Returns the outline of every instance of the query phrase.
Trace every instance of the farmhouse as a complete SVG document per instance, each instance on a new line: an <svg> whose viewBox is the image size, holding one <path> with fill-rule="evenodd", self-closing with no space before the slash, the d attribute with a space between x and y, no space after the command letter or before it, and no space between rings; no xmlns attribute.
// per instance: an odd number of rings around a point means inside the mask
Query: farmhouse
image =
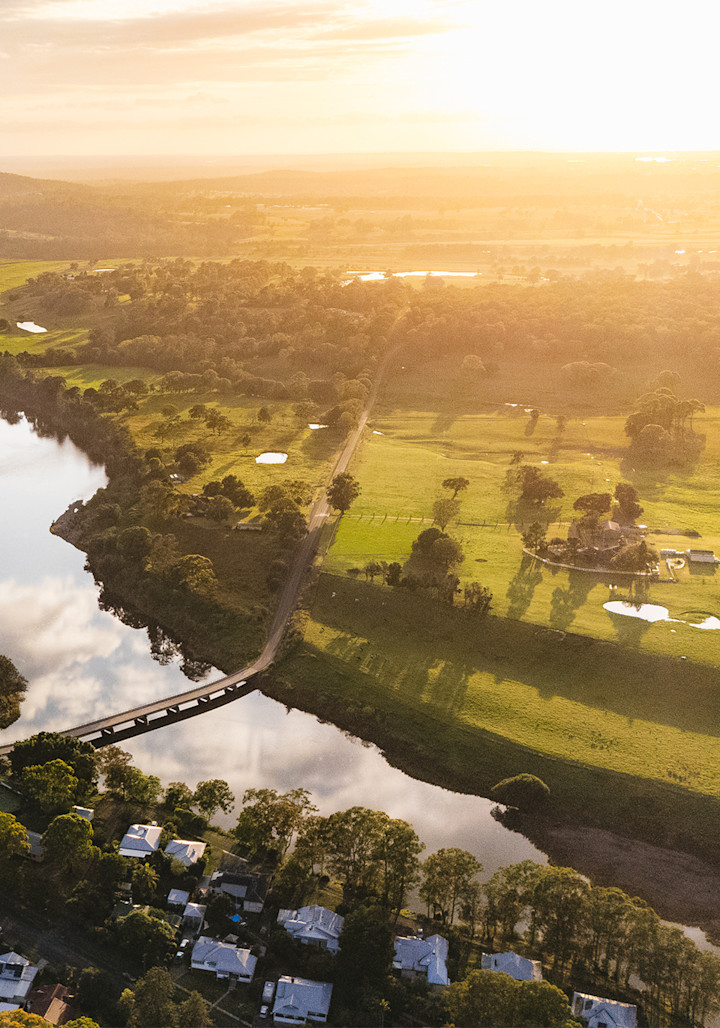
<svg viewBox="0 0 720 1028"><path fill-rule="evenodd" d="M340 935L344 924L344 918L323 906L311 905L295 910L281 910L278 915L278 921L293 938L306 945L311 945L333 952L338 952Z"/></svg>
<svg viewBox="0 0 720 1028"><path fill-rule="evenodd" d="M482 954L481 961L481 969L502 972L519 981L542 981L542 965L540 961L531 960L510 951L499 954Z"/></svg>
<svg viewBox="0 0 720 1028"><path fill-rule="evenodd" d="M254 974L257 961L257 957L252 955L249 949L240 949L233 944L217 941L205 936L200 936L192 949L191 965L192 969L209 971L215 974L217 979L229 979L247 983L251 982Z"/></svg>
<svg viewBox="0 0 720 1028"><path fill-rule="evenodd" d="M637 1020L637 1009L635 1005L624 1003L575 992L572 1001L572 1012L575 1017L579 1017L590 1028L636 1028Z"/></svg>
<svg viewBox="0 0 720 1028"><path fill-rule="evenodd" d="M425 939L417 937L397 937L394 944L395 952L393 968L400 971L401 976L425 978L429 986L446 986L450 984L447 969L448 944L446 939L438 935L434 935Z"/></svg>
<svg viewBox="0 0 720 1028"><path fill-rule="evenodd" d="M119 851L120 856L144 858L158 850L162 828L156 824L145 825L141 824L132 824L121 841Z"/></svg>
<svg viewBox="0 0 720 1028"><path fill-rule="evenodd" d="M303 1025L308 1021L324 1024L327 1020L333 989L332 983L319 982L286 976L281 976L278 982L272 1013L274 1023L296 1025Z"/></svg>

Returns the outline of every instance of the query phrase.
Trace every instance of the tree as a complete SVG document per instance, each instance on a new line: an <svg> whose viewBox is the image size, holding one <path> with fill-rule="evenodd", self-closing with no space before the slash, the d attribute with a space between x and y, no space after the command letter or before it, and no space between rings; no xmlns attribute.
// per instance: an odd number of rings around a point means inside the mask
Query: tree
<svg viewBox="0 0 720 1028"><path fill-rule="evenodd" d="M56 816L44 833L42 841L46 859L49 863L58 866L61 870L68 871L77 867L90 857L93 832L91 823L80 815L73 813Z"/></svg>
<svg viewBox="0 0 720 1028"><path fill-rule="evenodd" d="M214 1023L211 1014L209 1005L198 991L194 991L179 1005L178 1016L178 1024L184 1028L209 1028Z"/></svg>
<svg viewBox="0 0 720 1028"><path fill-rule="evenodd" d="M480 617L485 617L490 612L493 596L489 589L476 582L467 583L464 589L464 600L465 608L474 615Z"/></svg>
<svg viewBox="0 0 720 1028"><path fill-rule="evenodd" d="M248 789L243 796L243 806L234 833L241 844L252 854L262 854L274 849L283 857L293 836L300 828L305 817L309 814L315 812L315 807L311 804L308 791L300 788L280 795L275 789Z"/></svg>
<svg viewBox="0 0 720 1028"><path fill-rule="evenodd" d="M178 1011L175 1001L175 985L169 972L163 968L152 967L138 982L126 1000L128 1011L127 1025L131 1028L175 1028L178 1024ZM182 1022L189 1026L193 1022ZM123 918L122 921L126 921L130 918Z"/></svg>
<svg viewBox="0 0 720 1028"><path fill-rule="evenodd" d="M531 774L521 774L505 779L495 785L490 792L491 798L496 801L505 805L517 807L522 810L534 811L546 805L550 796L550 789L542 780Z"/></svg>
<svg viewBox="0 0 720 1028"><path fill-rule="evenodd" d="M43 765L35 765L25 768L21 777L21 786L25 794L45 812L61 810L65 812L71 807L76 796L79 783L70 766L62 759L56 759Z"/></svg>
<svg viewBox="0 0 720 1028"><path fill-rule="evenodd" d="M433 523L438 525L443 532L450 521L456 518L460 510L460 504L458 500L447 498L440 498L433 503Z"/></svg>
<svg viewBox="0 0 720 1028"><path fill-rule="evenodd" d="M165 806L172 811L179 806L188 807L192 801L193 795L192 791L184 782L171 782L165 791L165 795L163 801Z"/></svg>
<svg viewBox="0 0 720 1028"><path fill-rule="evenodd" d="M0 812L0 867L6 866L13 857L25 855L29 852L29 843L26 829L12 814Z"/></svg>
<svg viewBox="0 0 720 1028"><path fill-rule="evenodd" d="M222 495L213 496L208 502L207 507L208 516L213 520L220 522L227 520L234 512L234 506L230 499Z"/></svg>
<svg viewBox="0 0 720 1028"><path fill-rule="evenodd" d="M538 505L544 504L547 499L560 498L564 496L564 492L557 482L545 475L532 465L519 466L518 475L521 486L520 500Z"/></svg>
<svg viewBox="0 0 720 1028"><path fill-rule="evenodd" d="M346 915L339 942L340 948L337 960L336 981L351 1003L363 1000L383 987L391 968L394 954L393 933L390 927L386 910L378 905L360 906Z"/></svg>
<svg viewBox="0 0 720 1028"><path fill-rule="evenodd" d="M225 813L229 813L233 807L235 799L227 782L219 779L199 782L192 798L194 803L205 817L210 819L219 808Z"/></svg>
<svg viewBox="0 0 720 1028"><path fill-rule="evenodd" d="M410 824L401 819L392 819L388 823L381 837L378 849L378 855L380 866L380 893L383 905L398 914L404 905L408 894L417 884L420 878L420 866L419 855L425 848Z"/></svg>
<svg viewBox="0 0 720 1028"><path fill-rule="evenodd" d="M217 587L217 580L211 558L197 554L189 554L182 557L169 568L168 574L172 583L182 589L193 592L211 592Z"/></svg>
<svg viewBox="0 0 720 1028"><path fill-rule="evenodd" d="M350 474L345 472L335 476L327 490L327 495L330 506L334 509L338 510L343 514L347 511L353 502L360 494L360 486L356 479Z"/></svg>
<svg viewBox="0 0 720 1028"><path fill-rule="evenodd" d="M80 790L86 792L94 788L97 782L97 771L96 762L97 752L91 744L60 733L41 732L25 740L16 742L9 757L14 777L19 778L24 768L35 765L43 765L55 759L63 760L71 768L79 783Z"/></svg>
<svg viewBox="0 0 720 1028"><path fill-rule="evenodd" d="M175 929L166 921L150 915L143 910L135 910L118 920L116 924L118 940L120 947L136 959L145 958L149 964L161 963L175 947ZM161 1022L148 1022L155 1024L166 1024Z"/></svg>
<svg viewBox="0 0 720 1028"><path fill-rule="evenodd" d="M522 537L522 542L524 547L532 552L537 553L544 549L546 542L546 527L537 521L531 524Z"/></svg>
<svg viewBox="0 0 720 1028"><path fill-rule="evenodd" d="M261 406L257 412L257 419L260 423L265 425L269 424L272 420L272 414L266 406Z"/></svg>
<svg viewBox="0 0 720 1028"><path fill-rule="evenodd" d="M135 902L148 903L152 903L155 898L157 885L159 880L158 872L151 866L147 863L135 861L132 872L132 894Z"/></svg>
<svg viewBox="0 0 720 1028"><path fill-rule="evenodd" d="M307 529L306 518L298 505L289 495L285 494L273 501L266 512L264 523L269 529L284 540L291 542L301 537Z"/></svg>
<svg viewBox="0 0 720 1028"><path fill-rule="evenodd" d="M659 563L659 554L655 549L647 544L645 540L641 540L639 543L626 545L613 556L610 562L610 567L619 570L649 573Z"/></svg>
<svg viewBox="0 0 720 1028"><path fill-rule="evenodd" d="M104 787L110 793L125 798L125 791L128 774L132 758L131 754L117 746L109 746L98 749L97 767L104 776Z"/></svg>
<svg viewBox="0 0 720 1028"><path fill-rule="evenodd" d="M634 487L628 483L618 483L614 491L614 495L616 503L613 509L613 518L617 521L623 524L629 524L633 522L642 514L644 509L637 501L638 495Z"/></svg>
<svg viewBox="0 0 720 1028"><path fill-rule="evenodd" d="M611 495L608 493L589 493L581 496L576 499L573 504L573 509L581 512L586 515L600 517L609 513L611 505Z"/></svg>
<svg viewBox="0 0 720 1028"><path fill-rule="evenodd" d="M6 728L19 717L20 709L20 702L27 688L27 680L23 677L10 659L0 653L0 728Z"/></svg>
<svg viewBox="0 0 720 1028"><path fill-rule="evenodd" d="M469 377L473 378L477 378L486 373L486 368L479 356L475 354L467 354L463 359L461 366L462 371Z"/></svg>
<svg viewBox="0 0 720 1028"><path fill-rule="evenodd" d="M482 870L482 866L473 855L466 851L456 848L442 848L427 858L422 867L422 883L420 889L420 898L440 914L444 924L453 924L456 910L466 891Z"/></svg>
<svg viewBox="0 0 720 1028"><path fill-rule="evenodd" d="M567 1028L575 1024L567 997L560 989L548 982L526 982L516 981L502 972L474 969L464 981L451 984L443 993L443 1002L452 1022L459 1025L491 1026L495 1028Z"/></svg>
<svg viewBox="0 0 720 1028"><path fill-rule="evenodd" d="M130 802L143 807L150 807L156 803L160 794L161 788L160 780L156 776L144 774L140 769L133 767L128 767L125 782L125 798Z"/></svg>
<svg viewBox="0 0 720 1028"><path fill-rule="evenodd" d="M467 489L471 481L463 477L449 477L442 481L442 487L444 488L453 490L452 500L455 500L458 493Z"/></svg>

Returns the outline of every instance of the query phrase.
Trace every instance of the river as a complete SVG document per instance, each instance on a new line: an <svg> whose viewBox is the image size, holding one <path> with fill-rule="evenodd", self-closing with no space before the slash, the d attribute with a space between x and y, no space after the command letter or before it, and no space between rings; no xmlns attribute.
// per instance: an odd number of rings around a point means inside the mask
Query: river
<svg viewBox="0 0 720 1028"><path fill-rule="evenodd" d="M94 465L71 443L40 437L24 418L13 426L0 419L0 510L2 563L0 567L0 651L11 658L30 683L19 720L0 734L1 745L43 730L60 730L111 712L186 690L190 685L180 669L180 658L164 655L164 664L153 658L148 631L129 627L98 605L99 589L84 568L84 554L48 532L50 524L73 500L89 498L106 481L104 469ZM444 846L456 846L474 852L488 875L499 867L526 859L546 862L547 857L520 834L508 830L491 817L492 803L484 798L452 793L416 780L389 766L377 748L352 739L334 727L255 692L229 705L122 743L143 771L157 775L164 784L181 779L193 788L200 779L224 778L239 801L246 787L307 788L322 815L355 805L375 808L411 822L430 852ZM234 816L216 819L230 828Z"/></svg>

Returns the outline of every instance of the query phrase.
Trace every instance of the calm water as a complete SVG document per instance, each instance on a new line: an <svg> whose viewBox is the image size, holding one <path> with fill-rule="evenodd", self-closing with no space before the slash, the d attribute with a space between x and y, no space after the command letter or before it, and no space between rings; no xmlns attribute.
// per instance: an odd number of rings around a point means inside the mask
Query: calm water
<svg viewBox="0 0 720 1028"><path fill-rule="evenodd" d="M91 496L106 481L103 469L93 465L71 443L39 438L25 420L12 427L0 418L0 652L10 656L30 683L20 720L0 734L0 745L45 729L60 729L151 699L171 695L190 687L176 660L164 666L152 658L147 631L130 628L98 607L98 589L84 567L84 555L48 532L49 525L74 500ZM482 798L455 794L415 780L389 766L376 748L351 739L335 728L299 711L292 711L257 692L223 708L122 743L145 772L156 774L165 783L181 779L193 787L200 779L226 778L238 799L248 787L307 788L323 815L355 804L380 809L412 823L430 851L443 846L457 846L474 852L488 872L526 858L545 863L546 857L521 835L508 831L491 817L491 802Z"/></svg>

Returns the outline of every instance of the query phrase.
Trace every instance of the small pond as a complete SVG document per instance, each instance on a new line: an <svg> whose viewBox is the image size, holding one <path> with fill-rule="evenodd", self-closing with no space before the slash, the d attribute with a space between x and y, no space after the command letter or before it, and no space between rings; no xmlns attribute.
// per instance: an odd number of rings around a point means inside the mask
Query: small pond
<svg viewBox="0 0 720 1028"><path fill-rule="evenodd" d="M265 452L255 457L255 462L259 464L283 464L286 462L288 457L287 453L277 452Z"/></svg>
<svg viewBox="0 0 720 1028"><path fill-rule="evenodd" d="M38 325L32 321L17 322L17 328L27 332L35 334L42 333L46 333L47 329Z"/></svg>

